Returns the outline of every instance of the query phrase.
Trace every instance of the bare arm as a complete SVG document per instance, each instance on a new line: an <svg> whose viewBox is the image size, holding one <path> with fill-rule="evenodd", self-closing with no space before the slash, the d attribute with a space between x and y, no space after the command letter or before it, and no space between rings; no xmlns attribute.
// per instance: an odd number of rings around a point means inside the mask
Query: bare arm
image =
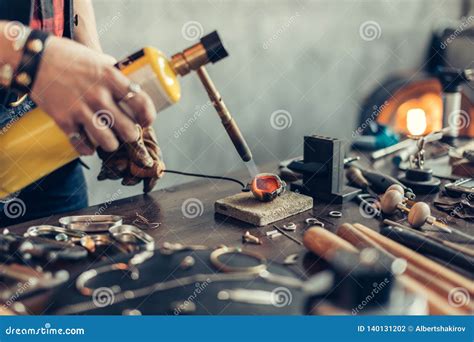
<svg viewBox="0 0 474 342"><path fill-rule="evenodd" d="M97 30L96 20L91 0L83 0L74 2L75 13L78 17L78 24L75 28L74 33L74 40L99 52L102 52L102 48L100 43L99 36Z"/></svg>

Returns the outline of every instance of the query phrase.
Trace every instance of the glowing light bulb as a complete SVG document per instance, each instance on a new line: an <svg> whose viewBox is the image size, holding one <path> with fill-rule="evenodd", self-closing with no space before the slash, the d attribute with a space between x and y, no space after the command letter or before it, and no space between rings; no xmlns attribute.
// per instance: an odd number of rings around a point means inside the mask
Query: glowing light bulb
<svg viewBox="0 0 474 342"><path fill-rule="evenodd" d="M418 136L422 135L425 131L427 127L427 121L426 114L424 110L420 108L414 108L407 111L407 128L410 134L414 136Z"/></svg>

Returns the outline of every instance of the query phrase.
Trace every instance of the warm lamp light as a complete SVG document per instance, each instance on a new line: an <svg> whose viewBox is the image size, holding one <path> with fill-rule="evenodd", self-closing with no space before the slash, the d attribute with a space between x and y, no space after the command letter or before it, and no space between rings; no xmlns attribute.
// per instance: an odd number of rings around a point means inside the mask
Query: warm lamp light
<svg viewBox="0 0 474 342"><path fill-rule="evenodd" d="M422 136L425 131L427 127L427 120L426 113L423 109L419 108L414 108L407 111L407 128L409 132L412 136Z"/></svg>

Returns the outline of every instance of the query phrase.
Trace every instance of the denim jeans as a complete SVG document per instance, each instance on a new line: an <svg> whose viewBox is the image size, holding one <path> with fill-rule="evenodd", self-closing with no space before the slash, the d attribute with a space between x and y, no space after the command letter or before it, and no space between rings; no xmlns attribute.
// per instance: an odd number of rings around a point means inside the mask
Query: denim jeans
<svg viewBox="0 0 474 342"><path fill-rule="evenodd" d="M81 209L88 206L87 192L87 188L81 164L79 160L75 160L32 184L27 187L14 197L6 200L0 201L0 228L34 219L49 216L55 214ZM7 130L9 124L14 125L16 120L23 115L26 109L34 107L34 103L27 99L18 109L0 111L0 130Z"/></svg>

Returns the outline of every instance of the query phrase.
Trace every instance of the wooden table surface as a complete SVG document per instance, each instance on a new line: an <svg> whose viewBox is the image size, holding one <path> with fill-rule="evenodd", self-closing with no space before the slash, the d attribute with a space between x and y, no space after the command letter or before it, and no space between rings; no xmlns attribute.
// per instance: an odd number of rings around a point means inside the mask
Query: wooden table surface
<svg viewBox="0 0 474 342"><path fill-rule="evenodd" d="M138 213L152 222L157 222L161 225L156 229L146 231L155 239L157 247L166 242L189 244L201 244L213 247L220 245L237 246L242 246L242 235L248 230L253 234L262 238L263 245L243 245L244 249L257 252L272 261L281 262L289 255L295 253L300 254L299 263L291 267L299 274L304 277L326 267L325 263L306 251L304 247L283 236L273 240L266 238L264 232L274 229L270 226L262 227L254 227L246 223L214 214L214 202L219 199L239 192L240 188L238 184L225 181L202 179L174 187L153 192L148 195L140 195L100 205L93 206L72 214L92 214L96 213L120 215L124 217L127 223L132 223ZM288 222L294 222L298 227L297 232L290 233L302 241L303 230L305 226L304 219L311 217L319 217L327 220L326 227L332 231L336 230L339 225L346 222L353 223L360 223L377 230L381 223L375 219L365 218L361 215L358 203L352 202L342 205L322 203L316 199L313 210L292 217L276 224L280 226ZM65 215L57 215L47 218L41 219L10 227L10 231L17 233L23 233L29 226L41 224L58 224L58 219ZM193 218L186 217L181 207L190 201L202 203L202 211L198 210L198 215ZM449 218L448 222L453 226L467 233L474 234L474 225L464 220ZM390 171L393 175L394 171L389 161L381 161L376 166L377 170ZM249 177L247 169L232 175L246 183ZM329 218L328 213L332 210L337 210L343 212L343 217L339 219ZM277 165L270 164L260 168L265 171L277 172ZM438 233L442 237L446 237L453 241L467 242L448 234ZM432 205L433 215L441 218L448 217L446 213L438 212ZM424 196L417 199L431 202L436 195ZM181 176L169 174L165 177L181 177ZM404 217L400 215L394 219L399 220ZM77 263L74 267L81 267Z"/></svg>

